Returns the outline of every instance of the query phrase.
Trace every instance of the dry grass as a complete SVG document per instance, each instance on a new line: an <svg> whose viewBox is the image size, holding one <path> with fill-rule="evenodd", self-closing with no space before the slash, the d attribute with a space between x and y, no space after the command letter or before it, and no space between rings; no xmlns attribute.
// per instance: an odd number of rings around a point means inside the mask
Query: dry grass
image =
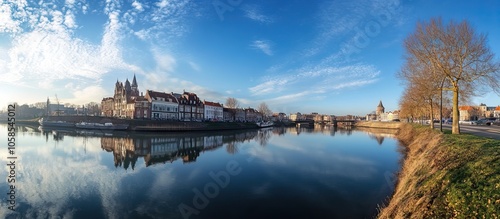
<svg viewBox="0 0 500 219"><path fill-rule="evenodd" d="M407 154L401 171L399 175L399 180L390 203L379 212L379 218L499 218L500 211L500 141L468 135L459 135L443 134L425 127L402 124L398 137L407 147Z"/></svg>

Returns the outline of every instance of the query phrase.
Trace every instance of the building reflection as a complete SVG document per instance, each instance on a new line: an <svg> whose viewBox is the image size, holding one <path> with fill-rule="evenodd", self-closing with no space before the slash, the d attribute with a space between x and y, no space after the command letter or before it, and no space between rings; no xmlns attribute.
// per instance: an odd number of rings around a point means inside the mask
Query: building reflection
<svg viewBox="0 0 500 219"><path fill-rule="evenodd" d="M382 145L384 141L385 138L394 138L397 132L397 130L395 129L384 129L366 128L360 127L356 129L359 131L361 131L367 133L371 139L374 139L380 145Z"/></svg>
<svg viewBox="0 0 500 219"><path fill-rule="evenodd" d="M238 143L252 140L258 136L259 130L242 132L228 133L216 135L203 134L187 135L166 135L148 136L112 137L101 137L101 148L106 151L113 153L115 167L122 167L126 169L130 168L134 169L139 158L143 158L146 166L158 164L172 163L177 160L182 160L183 163L195 162L202 152L214 150L222 147L226 144L226 149L228 153L233 154L238 151L237 147ZM271 134L271 130L269 130L269 135Z"/></svg>

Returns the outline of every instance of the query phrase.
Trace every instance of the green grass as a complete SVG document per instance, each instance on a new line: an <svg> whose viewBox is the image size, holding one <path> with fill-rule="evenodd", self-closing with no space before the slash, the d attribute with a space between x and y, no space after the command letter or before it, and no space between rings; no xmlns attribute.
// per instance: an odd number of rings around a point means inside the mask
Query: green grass
<svg viewBox="0 0 500 219"><path fill-rule="evenodd" d="M428 212L430 217L447 218L498 218L500 215L500 141L466 134L457 135L445 134L443 142L442 149L446 155L437 164L437 170L423 186L428 188L434 196Z"/></svg>

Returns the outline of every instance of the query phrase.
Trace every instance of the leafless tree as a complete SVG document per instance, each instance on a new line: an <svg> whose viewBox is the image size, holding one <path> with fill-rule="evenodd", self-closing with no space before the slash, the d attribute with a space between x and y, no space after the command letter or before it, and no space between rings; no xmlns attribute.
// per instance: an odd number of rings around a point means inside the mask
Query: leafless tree
<svg viewBox="0 0 500 219"><path fill-rule="evenodd" d="M239 103L237 99L232 97L228 97L226 100L225 106L232 109L235 109L239 107Z"/></svg>
<svg viewBox="0 0 500 219"><path fill-rule="evenodd" d="M476 95L480 93L485 92L487 87L492 88L495 92L500 93L500 64L494 61L494 55L487 45L487 37L483 34L477 34L467 21L463 21L459 23L451 21L446 25L438 18L434 18L427 22L418 22L416 30L405 39L404 44L406 51L406 60L413 60L429 67L439 77L430 77L429 82L433 80L446 80L449 86L443 86L442 89L451 91L453 95L452 102L453 116L452 131L453 134L460 134L459 123L459 103L460 95Z"/></svg>
<svg viewBox="0 0 500 219"><path fill-rule="evenodd" d="M270 118L268 117L272 116L272 112L269 108L267 104L264 102L262 102L258 107L258 109L257 110L262 114L264 118Z"/></svg>

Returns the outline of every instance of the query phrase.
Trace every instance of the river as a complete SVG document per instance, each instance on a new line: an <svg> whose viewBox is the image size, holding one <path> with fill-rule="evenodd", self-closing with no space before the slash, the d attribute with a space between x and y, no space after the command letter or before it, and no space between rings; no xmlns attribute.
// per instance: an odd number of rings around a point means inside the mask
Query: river
<svg viewBox="0 0 500 219"><path fill-rule="evenodd" d="M402 156L400 143L390 134L317 126L313 128L270 128L257 130L177 133L97 132L70 130L49 130L26 126L17 126L15 151L15 182L9 182L9 172L13 165L5 165L12 161L7 144L7 125L0 124L0 141L4 146L0 150L0 159L4 165L0 174L1 205L0 217L13 218L374 218L378 207L388 200L394 188L395 174L399 169ZM11 197L14 201L15 212L9 209Z"/></svg>

